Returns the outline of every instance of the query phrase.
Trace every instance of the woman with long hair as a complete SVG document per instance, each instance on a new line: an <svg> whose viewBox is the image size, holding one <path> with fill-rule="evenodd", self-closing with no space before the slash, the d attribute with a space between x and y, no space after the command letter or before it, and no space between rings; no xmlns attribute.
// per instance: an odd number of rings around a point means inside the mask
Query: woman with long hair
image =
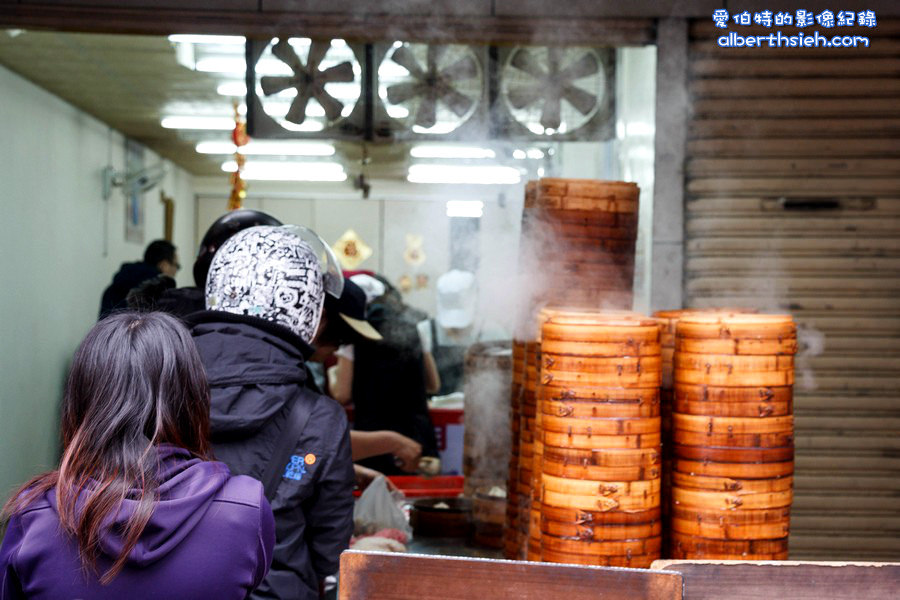
<svg viewBox="0 0 900 600"><path fill-rule="evenodd" d="M274 520L260 483L246 476L232 476L225 464L212 461L209 440L209 385L190 334L175 318L162 313L125 313L114 314L94 326L76 351L65 387L62 410L62 458L57 469L34 478L14 494L3 510L3 521L9 521L0 551L0 598L171 599L244 598L262 581L271 563L274 540Z"/></svg>

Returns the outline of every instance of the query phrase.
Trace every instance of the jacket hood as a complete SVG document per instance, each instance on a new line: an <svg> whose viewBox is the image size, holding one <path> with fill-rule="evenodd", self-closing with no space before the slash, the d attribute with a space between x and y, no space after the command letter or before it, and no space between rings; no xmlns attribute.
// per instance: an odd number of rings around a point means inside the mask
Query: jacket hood
<svg viewBox="0 0 900 600"><path fill-rule="evenodd" d="M307 379L306 360L314 350L297 335L282 325L256 317L240 315L217 311L204 311L187 316L185 320L192 333L213 392L211 402L211 429L214 440L248 437L256 433L294 397L297 385L304 386Z"/></svg>
<svg viewBox="0 0 900 600"><path fill-rule="evenodd" d="M161 445L158 449L160 465L158 494L159 500L150 519L135 546L128 554L128 564L140 567L149 565L163 558L175 549L193 530L201 520L215 498L230 476L229 470L223 463L206 461L195 458L186 450L168 445ZM124 526L137 509L139 502L135 499L126 498L115 516L111 517L103 529L100 542L101 552L115 561L124 547L124 540L121 534ZM47 498L53 510L59 514L55 490L47 492ZM79 508L86 499L87 492L83 491L76 503ZM133 498L137 498L138 490L134 490Z"/></svg>

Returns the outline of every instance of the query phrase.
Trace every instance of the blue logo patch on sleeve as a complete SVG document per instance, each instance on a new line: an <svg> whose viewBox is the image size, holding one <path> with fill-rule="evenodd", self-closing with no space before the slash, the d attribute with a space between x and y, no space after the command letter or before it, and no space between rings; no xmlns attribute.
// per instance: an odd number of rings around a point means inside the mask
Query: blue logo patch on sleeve
<svg viewBox="0 0 900 600"><path fill-rule="evenodd" d="M283 476L284 478L299 481L307 471L304 462L303 456L294 455L290 457L290 461L287 465Z"/></svg>

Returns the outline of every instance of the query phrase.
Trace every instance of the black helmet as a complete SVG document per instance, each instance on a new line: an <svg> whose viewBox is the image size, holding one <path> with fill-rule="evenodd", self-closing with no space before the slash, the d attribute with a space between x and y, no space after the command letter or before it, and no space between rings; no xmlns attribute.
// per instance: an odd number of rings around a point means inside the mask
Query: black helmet
<svg viewBox="0 0 900 600"><path fill-rule="evenodd" d="M236 233L248 228L258 226L283 226L281 222L272 216L260 211L245 209L239 209L227 213L215 221L208 229L200 245L193 269L193 274L196 286L203 289L205 286L208 273L213 256L222 244Z"/></svg>

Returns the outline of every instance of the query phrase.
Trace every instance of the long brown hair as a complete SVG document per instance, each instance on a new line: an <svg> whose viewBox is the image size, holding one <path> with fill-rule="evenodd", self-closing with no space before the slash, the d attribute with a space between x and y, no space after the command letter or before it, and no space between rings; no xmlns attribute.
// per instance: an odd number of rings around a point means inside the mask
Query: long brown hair
<svg viewBox="0 0 900 600"><path fill-rule="evenodd" d="M83 565L96 573L104 520L116 514L124 499L138 500L138 506L122 530L123 549L109 570L100 577L101 583L108 583L121 571L158 503L158 445L165 443L184 448L200 459L210 459L209 433L209 389L203 366L189 333L181 323L167 314L122 312L96 323L78 347L64 389L61 434L64 451L58 469L35 477L16 492L3 509L4 520L54 488L62 529L76 539Z"/></svg>

